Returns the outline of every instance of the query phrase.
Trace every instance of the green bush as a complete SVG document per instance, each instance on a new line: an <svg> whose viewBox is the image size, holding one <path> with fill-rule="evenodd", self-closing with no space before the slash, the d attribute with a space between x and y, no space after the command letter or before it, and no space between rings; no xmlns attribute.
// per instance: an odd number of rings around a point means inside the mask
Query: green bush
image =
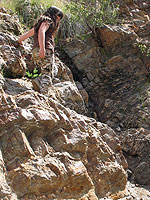
<svg viewBox="0 0 150 200"><path fill-rule="evenodd" d="M118 6L116 6L114 5L114 1L110 0L72 0L66 7L66 9L71 13L73 22L74 21L77 21L87 25L88 28L92 30L96 27L101 27L105 25L106 24L116 24L117 20L118 12Z"/></svg>

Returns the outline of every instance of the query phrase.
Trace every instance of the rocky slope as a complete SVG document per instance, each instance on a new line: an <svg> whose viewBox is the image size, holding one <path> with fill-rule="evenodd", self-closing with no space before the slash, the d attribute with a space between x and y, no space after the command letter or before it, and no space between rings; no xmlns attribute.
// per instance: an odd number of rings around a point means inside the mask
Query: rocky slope
<svg viewBox="0 0 150 200"><path fill-rule="evenodd" d="M149 13L150 6L149 1L140 0L140 1L127 0L119 1L120 6L120 15L118 24L113 26L107 25L106 27L97 29L97 37L101 43L100 44L92 38L89 38L83 42L78 40L65 40L61 42L65 52L71 59L77 70L72 70L75 75L79 73L78 80L89 96L89 101L88 108L94 118L99 121L105 123L115 130L118 137L121 142L121 146L128 163L132 178L136 183L144 185L149 185L150 182L149 169L150 164L149 159L150 154L149 153L150 142L149 138L150 134L150 117L149 113L150 107L150 97L149 93L150 89L150 64L149 66L150 58L149 52L150 42L150 11Z"/></svg>
<svg viewBox="0 0 150 200"><path fill-rule="evenodd" d="M137 187L126 179L130 178L140 184L148 185L149 181L149 164L148 157L149 147L149 137L148 120L143 122L140 115L141 111L146 112L143 107L143 103L148 107L148 84L147 77L148 73L147 69L140 58L135 42L137 35L132 29L131 24L127 25L128 15L123 27L108 27L98 30L104 49L100 48L97 42L90 38L90 42L77 40L61 40L64 50L74 64L74 73L79 72L78 79L75 83L71 71L73 66L68 67L60 58L55 57L57 68L52 85L48 88L48 92L39 93L33 90L32 85L32 80L24 76L26 70L30 70L36 67L30 58L30 54L32 41L25 41L23 47L16 47L15 41L20 32L21 28L17 19L13 14L8 13L1 9L0 16L0 67L1 71L0 76L0 199L8 200L69 199L87 200L106 199L150 199L150 192L142 187ZM130 14L134 5L127 7ZM128 162L131 172L127 176L128 166ZM148 25L148 20L144 14L144 18ZM129 114L129 105L133 109ZM144 96L144 101L138 100ZM136 120L142 123L135 124ZM50 79L45 79L46 84ZM146 25L145 20L142 25ZM124 156L124 152L126 156L127 162ZM140 173L144 168L144 173ZM130 124L129 128L126 124Z"/></svg>

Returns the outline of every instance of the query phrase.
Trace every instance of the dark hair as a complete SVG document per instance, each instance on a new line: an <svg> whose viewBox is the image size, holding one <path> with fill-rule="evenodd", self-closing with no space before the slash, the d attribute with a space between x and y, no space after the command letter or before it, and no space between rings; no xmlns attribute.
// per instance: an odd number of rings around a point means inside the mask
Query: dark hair
<svg viewBox="0 0 150 200"><path fill-rule="evenodd" d="M51 7L47 9L47 10L43 15L47 16L53 19L54 20L56 20L57 15L58 16L62 19L63 18L63 14L62 10L54 6Z"/></svg>
<svg viewBox="0 0 150 200"><path fill-rule="evenodd" d="M48 8L46 12L44 13L43 14L43 15L38 18L34 25L35 32L36 30L37 32L40 26L43 21L51 21L51 19L54 23L53 24L53 30L52 34L54 37L57 31L59 26L59 22L56 23L56 18L58 15L61 19L63 18L63 14L62 10L54 6L53 6L49 8Z"/></svg>

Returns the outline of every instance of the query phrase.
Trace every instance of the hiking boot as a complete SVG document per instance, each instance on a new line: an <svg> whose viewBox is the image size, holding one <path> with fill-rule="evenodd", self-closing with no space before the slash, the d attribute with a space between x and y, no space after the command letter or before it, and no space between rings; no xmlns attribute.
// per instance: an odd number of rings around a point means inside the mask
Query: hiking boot
<svg viewBox="0 0 150 200"><path fill-rule="evenodd" d="M38 77L32 80L33 90L38 91L36 92L40 92L41 78L42 77Z"/></svg>

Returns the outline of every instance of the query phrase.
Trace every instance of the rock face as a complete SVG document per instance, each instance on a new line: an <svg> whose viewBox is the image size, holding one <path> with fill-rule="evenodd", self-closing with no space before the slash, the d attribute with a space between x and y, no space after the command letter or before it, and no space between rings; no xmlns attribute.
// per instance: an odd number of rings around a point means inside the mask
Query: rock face
<svg viewBox="0 0 150 200"><path fill-rule="evenodd" d="M127 164L117 139L113 130L106 125L86 116L87 112L86 102L88 102L87 97L83 98L76 86L69 68L65 65L56 57L57 72L52 84L48 89L47 94L37 92L33 90L31 80L27 78L23 77L30 61L27 56L28 53L27 42L24 47L16 47L15 42L16 38L15 31L11 36L10 32L5 33L5 29L2 27L1 40L1 63L0 86L0 172L1 176L0 185L1 189L0 194L0 199L86 199L88 198L95 199L116 193L125 189L127 181L127 175L125 171Z"/></svg>
<svg viewBox="0 0 150 200"><path fill-rule="evenodd" d="M134 178L136 182L142 185L149 185L150 177L148 176L149 172L150 159L149 158L150 152L149 154L150 138L150 132L142 128L138 130L136 130L134 129L126 131L127 132L122 133L120 137L122 142L122 147L126 153L126 156L127 160L130 164L130 168L132 171L134 175L135 176L131 178Z"/></svg>
<svg viewBox="0 0 150 200"><path fill-rule="evenodd" d="M84 74L82 81L75 83L70 69L57 56L55 59L57 68L53 82L49 87L47 93L34 91L32 85L32 80L25 76L25 71L34 68L32 61L30 58L31 41L25 42L23 47L17 47L15 41L18 34L15 27L7 30L2 25L0 39L0 142L0 199L21 200L36 200L40 199L44 200L61 199L95 200L102 199L120 199L135 198L148 199L150 195L148 191L141 188L137 188L132 184L127 181L127 174L128 164L123 154L122 148L126 153L138 155L143 159L148 149L148 134L144 128L144 135L139 136L141 148L136 149L136 143L130 143L130 148L127 148L128 139L126 130L118 132L116 127L119 126L111 115L108 117L110 110L110 105L117 107L119 102L123 103L118 95L116 101L112 98L114 94L108 92L110 89L107 84L108 77L117 75L116 85L119 81L119 76L117 71L121 63L125 62L125 56L120 54L114 55L108 59L102 56L98 45L94 40L90 42L91 46L88 46L89 42L72 41L74 43L66 43L64 49L72 59L78 70ZM128 68L121 68L125 74L133 75L136 68L136 63L140 64L137 73L134 75L139 78L138 85L142 84L147 73L143 68L142 61L138 61L135 55L134 67ZM135 180L141 180L139 172L148 165L147 159L145 161L139 159L135 169ZM111 40L111 42L105 40L103 45L109 49L114 43L114 48L121 39L123 41L121 29L121 33L120 39ZM99 121L91 117L89 111L94 104L93 113L97 114L97 119L103 118ZM146 185L150 179L146 175L149 171L148 167L144 174L145 182L138 182ZM109 109L104 113L96 108L103 105ZM5 15L0 22L7 21L10 16L3 12L0 15ZM110 31L108 26L107 31L99 30L101 35L108 35L105 33ZM143 138L147 138L147 145L142 148L143 142ZM105 58L106 67L100 67ZM125 39L129 35L125 31ZM118 117L122 117L117 109ZM85 63L89 63L85 70ZM141 152L144 147L146 152ZM116 94L119 94L119 90L116 90ZM131 34L131 38L136 36ZM131 87L135 86L135 81ZM126 159L130 162L130 157ZM105 76L101 75L105 72ZM108 91L104 91L107 87Z"/></svg>
<svg viewBox="0 0 150 200"><path fill-rule="evenodd" d="M149 55L150 27L150 23L149 19L150 15L148 1L144 0L139 1L125 0L117 2L120 3L120 17L117 25L106 25L105 27L97 29L97 35L102 44L100 48L97 41L92 38L82 41L74 39L70 41L68 39L60 41L64 48L65 53L70 57L78 72L79 76L77 81L79 81L89 96L88 108L92 116L99 121L105 123L112 128L116 133L121 142L121 146L128 161L129 168L133 173L133 179L139 184L149 185L149 145L150 123L149 106L149 92L150 88L149 77L150 73L149 62ZM144 52L141 48L145 48ZM77 73L72 70L75 74Z"/></svg>
<svg viewBox="0 0 150 200"><path fill-rule="evenodd" d="M48 98L40 94L32 93L34 92L29 90L14 96L6 95L3 91L1 97L1 125L0 129L1 137L1 150L7 173L7 178L9 181L9 185L15 192L18 198L31 198L36 199L43 194L43 199L63 198L66 199L76 199L83 196L93 189L97 196L104 196L109 192L117 192L119 184L119 190L124 190L126 183L126 174L122 166L117 163L114 152L109 147L102 139L107 134L107 130L112 131L107 126L97 122L93 119L83 116L68 108L66 108L51 98Z"/></svg>

